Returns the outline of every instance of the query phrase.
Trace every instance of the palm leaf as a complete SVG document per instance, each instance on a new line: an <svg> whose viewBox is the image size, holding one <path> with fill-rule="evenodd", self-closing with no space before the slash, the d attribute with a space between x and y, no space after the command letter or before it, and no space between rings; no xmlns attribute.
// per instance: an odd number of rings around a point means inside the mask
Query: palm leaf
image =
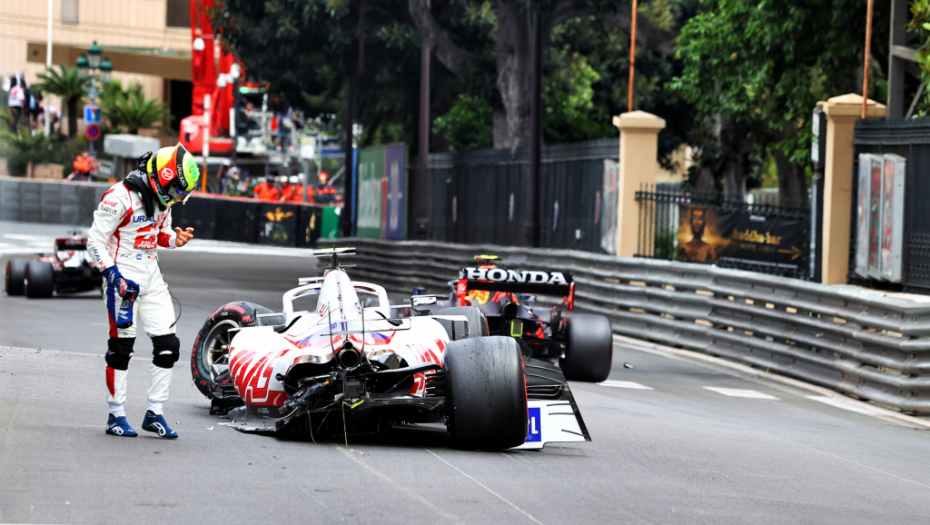
<svg viewBox="0 0 930 525"><path fill-rule="evenodd" d="M168 111L164 104L154 99L147 99L139 86L131 86L125 92L121 90L108 93L101 101L103 114L109 119L113 127L125 127L129 133L136 134L140 128L156 128L163 129L168 121Z"/></svg>

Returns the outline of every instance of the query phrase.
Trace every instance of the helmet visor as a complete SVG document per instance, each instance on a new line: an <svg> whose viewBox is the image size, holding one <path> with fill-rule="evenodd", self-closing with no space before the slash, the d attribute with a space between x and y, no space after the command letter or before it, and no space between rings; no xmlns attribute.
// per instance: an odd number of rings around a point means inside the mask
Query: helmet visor
<svg viewBox="0 0 930 525"><path fill-rule="evenodd" d="M193 192L200 177L200 172L195 159L184 149L181 164L178 171L180 175L175 181L166 188L166 192L169 198L172 203L184 203L190 196Z"/></svg>

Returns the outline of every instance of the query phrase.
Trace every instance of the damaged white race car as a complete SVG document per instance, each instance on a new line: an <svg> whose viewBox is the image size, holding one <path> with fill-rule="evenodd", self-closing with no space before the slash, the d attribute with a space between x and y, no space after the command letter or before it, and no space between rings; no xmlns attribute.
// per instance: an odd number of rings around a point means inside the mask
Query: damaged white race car
<svg viewBox="0 0 930 525"><path fill-rule="evenodd" d="M194 343L191 366L194 383L212 402L211 413L230 416L233 426L242 431L277 432L287 429L308 433L312 439L376 434L394 428L447 431L452 446L470 449L540 448L550 442L591 441L564 375L556 365L522 356L518 343L510 337L488 337L487 321L477 307L456 307L436 311L434 315L394 317L392 308L414 309L436 301L435 297L416 297L407 305L391 306L383 286L352 281L337 258L353 253L349 247L314 252L330 259L324 277L301 279L300 286L284 293L281 314L245 301L223 305L208 318ZM309 295L318 297L313 311L296 311L294 302ZM375 297L366 308L358 295Z"/></svg>

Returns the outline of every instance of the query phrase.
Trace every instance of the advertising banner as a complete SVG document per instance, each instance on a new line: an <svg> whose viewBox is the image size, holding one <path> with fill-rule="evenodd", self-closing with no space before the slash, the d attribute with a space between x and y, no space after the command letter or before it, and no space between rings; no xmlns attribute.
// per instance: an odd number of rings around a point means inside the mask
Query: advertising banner
<svg viewBox="0 0 930 525"><path fill-rule="evenodd" d="M883 178L882 174L883 168L883 160L881 156L871 156L869 179L870 187L869 212L868 259L869 276L876 279L881 278L881 265L880 254L882 223L882 206L881 208Z"/></svg>
<svg viewBox="0 0 930 525"><path fill-rule="evenodd" d="M886 154L883 159L882 210L881 247L880 251L881 267L881 276L883 280L894 282L900 282L901 278L904 218L904 190L906 170L906 159L898 155Z"/></svg>
<svg viewBox="0 0 930 525"><path fill-rule="evenodd" d="M259 205L259 214L258 243L283 246L297 246L298 230L299 207L295 205L282 205L271 203L264 203Z"/></svg>
<svg viewBox="0 0 930 525"><path fill-rule="evenodd" d="M868 278L869 256L869 218L871 183L871 172L872 154L859 154L858 193L856 203L857 209L855 271L861 277Z"/></svg>
<svg viewBox="0 0 930 525"><path fill-rule="evenodd" d="M406 183L406 145L401 144L385 147L384 152L384 161L387 183L384 198L384 208L382 230L382 238L388 240L403 240L405 236L405 227L406 207L405 203Z"/></svg>
<svg viewBox="0 0 930 525"><path fill-rule="evenodd" d="M765 267L777 269L786 273L801 274L808 271L809 240L807 236L808 219L758 215L744 210L729 210L683 204L680 208L678 260L702 263L711 263L744 268Z"/></svg>
<svg viewBox="0 0 930 525"><path fill-rule="evenodd" d="M298 207L297 235L296 244L299 247L314 247L321 234L323 208L318 206L310 206L302 205Z"/></svg>
<svg viewBox="0 0 930 525"><path fill-rule="evenodd" d="M385 178L385 147L358 150L358 205L356 237L377 239L381 238L383 197L382 182Z"/></svg>
<svg viewBox="0 0 930 525"><path fill-rule="evenodd" d="M363 149L358 151L357 177L358 185L358 206L356 236L366 238L377 238L389 240L404 240L406 231L406 147L402 144Z"/></svg>
<svg viewBox="0 0 930 525"><path fill-rule="evenodd" d="M607 254L616 255L616 242L618 211L618 201L619 163L611 159L604 159L603 185L600 214L601 242L601 247Z"/></svg>

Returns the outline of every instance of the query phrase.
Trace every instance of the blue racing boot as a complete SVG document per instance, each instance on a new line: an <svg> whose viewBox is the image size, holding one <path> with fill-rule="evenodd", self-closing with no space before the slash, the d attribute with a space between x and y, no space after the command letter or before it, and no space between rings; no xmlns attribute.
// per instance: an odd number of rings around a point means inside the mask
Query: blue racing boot
<svg viewBox="0 0 930 525"><path fill-rule="evenodd" d="M141 428L146 431L157 433L159 437L172 439L178 437L178 434L168 426L162 414L156 414L152 411L148 410L145 415L145 417Z"/></svg>
<svg viewBox="0 0 930 525"><path fill-rule="evenodd" d="M123 416L116 417L111 413L108 418L106 429L106 434L114 435L124 437L136 437L137 433L128 423L125 417Z"/></svg>

